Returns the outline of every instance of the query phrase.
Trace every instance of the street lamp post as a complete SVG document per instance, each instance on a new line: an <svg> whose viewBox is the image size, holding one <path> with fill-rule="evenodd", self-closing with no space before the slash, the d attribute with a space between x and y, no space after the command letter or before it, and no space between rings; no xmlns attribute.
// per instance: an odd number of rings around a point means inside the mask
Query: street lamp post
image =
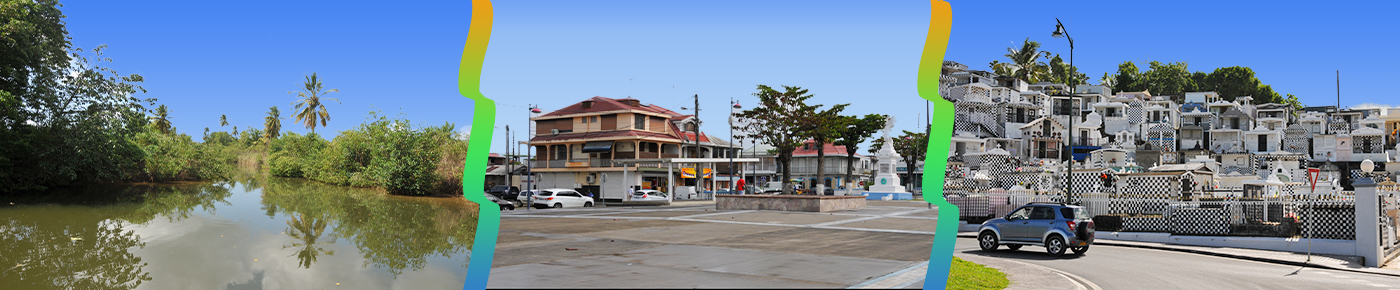
<svg viewBox="0 0 1400 290"><path fill-rule="evenodd" d="M1069 152L1064 154L1069 154L1069 159L1066 165L1065 196L1067 202L1071 195L1073 165L1074 161L1073 151L1074 149L1074 124L1079 108L1073 108L1070 113L1068 133ZM1056 29L1052 34L1053 37L1058 38L1062 37L1067 38L1070 46L1070 68L1073 68L1073 40L1070 36L1060 20L1056 18L1057 23ZM1069 100L1071 106L1073 106L1075 87L1074 88L1075 77L1072 71L1067 68L1066 72L1069 76L1070 87Z"/></svg>
<svg viewBox="0 0 1400 290"><path fill-rule="evenodd" d="M535 105L530 105L530 113L527 119L527 126L529 129L529 134L530 138L526 140L527 150L526 176L528 177L525 191L529 191L531 193L527 197L528 204L526 205L528 210L533 207L533 185L534 177L532 167L533 162L530 162L530 156L534 156L532 151L533 147L531 143L533 140L533 136L535 132L533 121L531 119L537 114L543 112Z"/></svg>

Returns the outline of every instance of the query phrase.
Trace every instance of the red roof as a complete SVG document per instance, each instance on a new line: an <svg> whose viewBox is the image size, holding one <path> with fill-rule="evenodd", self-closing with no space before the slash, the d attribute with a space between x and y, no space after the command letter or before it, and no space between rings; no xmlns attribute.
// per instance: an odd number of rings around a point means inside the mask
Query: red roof
<svg viewBox="0 0 1400 290"><path fill-rule="evenodd" d="M632 137L649 137L662 138L677 139L676 137L668 134L648 131L628 130L620 131L595 132L575 133L564 133L556 136L552 135L538 135L531 140L531 142L539 142L563 140L578 139L583 140L625 136Z"/></svg>
<svg viewBox="0 0 1400 290"><path fill-rule="evenodd" d="M641 101L631 98L615 99L596 96L589 99L545 114L539 117L550 117L584 113L613 111L624 110L638 110L648 112L663 114L674 117L680 115L670 110L657 106L649 104L634 106L623 103L627 101L636 101L639 105ZM582 103L591 101L594 103L588 108L584 108Z"/></svg>
<svg viewBox="0 0 1400 290"><path fill-rule="evenodd" d="M846 151L846 146L839 146L831 143L828 143L823 146L825 156L841 155L845 155ZM793 156L814 156L818 154L816 148L808 149L804 149L805 145L802 147L798 147L793 152ZM804 144L811 144L815 141L809 139L803 142ZM853 156L862 156L858 153Z"/></svg>

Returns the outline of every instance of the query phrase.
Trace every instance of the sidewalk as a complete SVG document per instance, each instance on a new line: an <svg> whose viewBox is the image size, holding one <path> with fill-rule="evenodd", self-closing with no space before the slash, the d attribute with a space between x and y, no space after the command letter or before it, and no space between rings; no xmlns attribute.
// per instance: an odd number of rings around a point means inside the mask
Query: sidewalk
<svg viewBox="0 0 1400 290"><path fill-rule="evenodd" d="M1393 276L1400 277L1400 269L1390 268L1375 268L1367 267L1361 264L1358 257L1346 256L1313 254L1309 262L1307 253L1301 253L1248 249L1178 245L1158 243L1097 239L1093 242L1098 245L1105 245L1144 248L1184 252L1225 257L1258 261L1299 266L1308 266L1347 271Z"/></svg>

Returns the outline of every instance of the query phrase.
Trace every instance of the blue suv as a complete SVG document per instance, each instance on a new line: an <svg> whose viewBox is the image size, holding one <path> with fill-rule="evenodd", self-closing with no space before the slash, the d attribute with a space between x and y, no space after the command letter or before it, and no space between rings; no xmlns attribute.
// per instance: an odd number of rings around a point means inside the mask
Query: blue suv
<svg viewBox="0 0 1400 290"><path fill-rule="evenodd" d="M983 251L994 251L1004 243L1010 250L1017 250L1024 245L1044 246L1051 256L1062 256L1067 248L1078 254L1084 254L1092 243L1094 238L1094 224L1086 209L1080 206L1057 203L1033 203L1016 209L1005 217L985 221L978 230L978 242Z"/></svg>

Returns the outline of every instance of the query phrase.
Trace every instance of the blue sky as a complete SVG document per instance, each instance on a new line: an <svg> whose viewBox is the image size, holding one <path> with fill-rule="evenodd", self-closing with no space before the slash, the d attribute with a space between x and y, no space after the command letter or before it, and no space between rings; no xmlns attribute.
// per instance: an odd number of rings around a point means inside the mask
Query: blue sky
<svg viewBox="0 0 1400 290"><path fill-rule="evenodd" d="M170 107L175 128L198 139L206 126L219 132L218 115L227 113L230 125L242 131L250 127L261 128L268 108L276 105L283 113L283 131L304 133L308 130L290 119L295 96L287 93L298 89L305 75L316 72L327 88L340 89L340 93L328 95L343 102L328 106L332 117L327 127L316 129L322 135L349 129L362 123L373 107L392 117L401 113L416 124L439 125L451 121L464 130L471 120L471 102L456 92L456 72L468 30L471 3L464 1L427 4L393 5L386 3L249 1L229 2L207 1L65 1L63 9L74 44L87 50L101 44L110 45L105 54L115 61L109 65L122 74L140 73L147 80L142 84L149 92L138 97L153 97Z"/></svg>
<svg viewBox="0 0 1400 290"><path fill-rule="evenodd" d="M923 102L918 99L915 78L928 24L929 4L925 1L853 2L839 1L499 1L495 3L495 26L483 69L482 93L498 101L498 126L510 125L524 141L529 104L538 104L546 113L597 95L612 98L630 97L674 110L693 105L692 95L700 95L702 128L707 134L727 136L728 105L731 97L749 108L757 103L754 94L757 84L802 86L815 96L809 103L832 105L851 102L845 114L884 113L898 115L897 129L919 131L918 115L924 114ZM505 142L494 142L493 152L499 152Z"/></svg>
<svg viewBox="0 0 1400 290"><path fill-rule="evenodd" d="M690 104L690 95L700 94L705 131L723 136L730 97L752 107L755 84L796 85L810 89L816 104L852 103L847 114L885 113L900 116L899 130L917 130L924 111L915 91L915 75L928 23L927 1L838 2L834 1L496 1L494 30L483 70L482 93L498 101L498 128L509 124L522 138L528 104L539 104L546 112L594 96L633 97L675 110ZM145 75L147 94L172 107L175 127L197 137L206 126L218 131L218 115L228 114L231 125L260 127L267 108L276 105L290 118L292 95L305 74L317 72L343 103L330 106L334 118L321 133L346 130L361 123L372 107L390 115L404 114L418 125L453 122L465 130L471 117L471 102L456 93L456 71L469 23L469 2L461 1L387 5L383 3L246 1L237 3L71 1L63 7L74 42L84 49L107 43L117 71ZM1382 72L1400 60L1372 55L1398 45L1386 14L1400 4L1332 1L1325 5L1254 5L1215 1L1156 3L1089 2L1051 3L953 0L953 29L946 58L981 69L1027 37L1043 43L1042 49L1068 55L1065 40L1050 38L1055 16L1063 20L1076 40L1075 63L1095 81L1125 60L1187 61L1192 70L1207 71L1226 66L1249 66L1278 92L1297 94L1306 104L1333 104L1336 97L1334 70L1342 70L1342 105L1366 103L1395 104L1384 91L1393 75ZM499 129L491 152L502 152L504 131ZM287 118L284 131L306 132Z"/></svg>
<svg viewBox="0 0 1400 290"><path fill-rule="evenodd" d="M1325 1L1319 2L1237 3L1233 1L1076 1L1069 3L1046 3L991 1L954 1L952 5L954 19L946 58L966 64L975 69L989 70L987 63L993 60L1008 61L1004 56L1007 47L1017 47L1026 38L1043 43L1041 49L1069 56L1067 40L1050 37L1057 16L1075 39L1075 65L1096 84L1105 72L1115 73L1120 62L1132 60L1145 70L1147 61L1184 61L1192 71L1209 72L1219 67L1244 66L1252 68L1260 80L1281 94L1295 93L1305 105L1331 105L1337 103L1336 71L1341 70L1341 103L1344 107L1367 103L1395 105L1400 104L1389 92L1397 74L1384 72L1400 64L1394 57L1376 57L1374 53L1400 46L1393 13L1400 5L1394 2ZM1013 6L1018 13L1006 12Z"/></svg>

